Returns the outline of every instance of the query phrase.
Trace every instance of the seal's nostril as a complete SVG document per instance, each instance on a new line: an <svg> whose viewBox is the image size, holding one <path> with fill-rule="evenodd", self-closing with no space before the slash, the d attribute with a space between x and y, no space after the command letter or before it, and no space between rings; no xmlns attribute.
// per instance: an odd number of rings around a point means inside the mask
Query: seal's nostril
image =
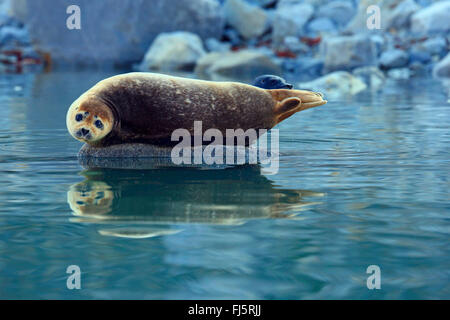
<svg viewBox="0 0 450 320"><path fill-rule="evenodd" d="M84 136L88 134L89 132L90 131L84 128L81 129L81 134Z"/></svg>

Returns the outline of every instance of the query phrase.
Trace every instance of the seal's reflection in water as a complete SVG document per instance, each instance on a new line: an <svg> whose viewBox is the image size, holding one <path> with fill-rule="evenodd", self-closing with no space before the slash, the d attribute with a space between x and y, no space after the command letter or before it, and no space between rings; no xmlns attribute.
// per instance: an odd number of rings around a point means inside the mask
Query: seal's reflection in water
<svg viewBox="0 0 450 320"><path fill-rule="evenodd" d="M91 168L80 173L87 179L71 186L68 192L68 202L76 218L71 219L76 222L109 223L119 228L113 229L105 229L98 231L104 235L133 238L143 238L179 232L182 224L201 223L228 225L242 224L251 219L280 218L296 219L297 214L304 206L318 203L305 201L303 197L319 197L323 194L302 190L275 189L272 181L261 174L259 165L246 165L223 169L173 168L162 168L150 170ZM150 224L160 226L156 229L145 229L141 227ZM171 229L164 229L163 224L171 224ZM139 226L138 228L129 225Z"/></svg>

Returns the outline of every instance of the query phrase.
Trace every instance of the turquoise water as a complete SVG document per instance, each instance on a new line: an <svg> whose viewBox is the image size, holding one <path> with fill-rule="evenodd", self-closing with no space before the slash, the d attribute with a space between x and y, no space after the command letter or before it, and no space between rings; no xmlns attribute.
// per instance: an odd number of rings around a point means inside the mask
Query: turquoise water
<svg viewBox="0 0 450 320"><path fill-rule="evenodd" d="M116 299L392 299L450 298L449 266L450 198L449 128L450 110L446 92L439 82L427 79L401 83L389 82L383 92L342 98L331 101L325 106L298 114L280 125L280 169L276 175L265 175L257 165L225 169L204 170L181 168L144 170L136 169L84 169L75 156L82 145L70 137L65 128L65 113L71 102L94 83L111 74L88 72L32 75L1 75L0 81L0 298L75 299L85 298ZM81 273L81 290L68 290L66 285L68 265L79 265ZM369 290L366 285L368 265L378 265L381 270L381 290Z"/></svg>

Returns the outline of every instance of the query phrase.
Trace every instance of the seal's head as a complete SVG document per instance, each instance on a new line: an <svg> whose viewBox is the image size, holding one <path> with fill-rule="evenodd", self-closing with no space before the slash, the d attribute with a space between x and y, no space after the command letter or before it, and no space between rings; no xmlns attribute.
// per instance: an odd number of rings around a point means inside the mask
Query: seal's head
<svg viewBox="0 0 450 320"><path fill-rule="evenodd" d="M66 122L69 133L76 139L89 144L96 144L112 131L114 123L114 114L108 105L102 101L94 97L84 97L82 96L72 104L67 113Z"/></svg>
<svg viewBox="0 0 450 320"><path fill-rule="evenodd" d="M100 181L91 181L87 180L73 185L69 190L67 196L67 200L74 215L80 216L101 217L111 212L114 199L114 193L111 187L107 183Z"/></svg>

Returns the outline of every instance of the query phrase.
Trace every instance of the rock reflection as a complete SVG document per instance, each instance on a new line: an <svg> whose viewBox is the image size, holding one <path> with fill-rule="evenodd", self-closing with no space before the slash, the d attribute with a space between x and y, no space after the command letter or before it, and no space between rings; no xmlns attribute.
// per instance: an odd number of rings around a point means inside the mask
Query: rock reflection
<svg viewBox="0 0 450 320"><path fill-rule="evenodd" d="M204 170L192 168L166 168L155 170L110 169L89 169L82 172L85 180L70 187L67 198L73 214L78 217L71 220L78 222L111 223L122 228L100 231L101 234L133 238L142 238L173 233L169 230L151 229L142 229L142 225L151 224L161 225L168 224L174 225L194 223L229 225L241 224L251 219L280 218L288 218L295 219L304 206L318 203L304 200L304 197L319 197L324 194L303 190L276 189L271 180L260 174L260 167L247 165L233 168ZM130 228L122 229L123 225L140 225L137 229Z"/></svg>

